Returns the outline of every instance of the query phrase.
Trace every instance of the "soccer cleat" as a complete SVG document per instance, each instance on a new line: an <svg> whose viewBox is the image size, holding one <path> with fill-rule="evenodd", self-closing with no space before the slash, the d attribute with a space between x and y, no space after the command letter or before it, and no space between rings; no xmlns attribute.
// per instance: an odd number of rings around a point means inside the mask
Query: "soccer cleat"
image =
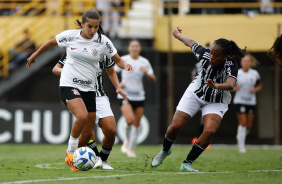
<svg viewBox="0 0 282 184"><path fill-rule="evenodd" d="M193 168L191 163L182 163L182 165L180 167L180 171L185 172L185 171L192 172L198 172L200 171L196 170Z"/></svg>
<svg viewBox="0 0 282 184"><path fill-rule="evenodd" d="M153 159L152 164L151 166L154 167L156 167L162 164L163 160L172 153L172 149L170 147L169 151L166 152L166 151L161 150L159 154Z"/></svg>
<svg viewBox="0 0 282 184"><path fill-rule="evenodd" d="M121 148L121 152L125 154L127 153L128 149L129 141L127 140L125 140L122 145Z"/></svg>
<svg viewBox="0 0 282 184"><path fill-rule="evenodd" d="M115 168L111 167L111 166L109 162L107 161L103 161L102 167L101 168L105 170L112 170Z"/></svg>
<svg viewBox="0 0 282 184"><path fill-rule="evenodd" d="M65 163L70 166L72 171L81 171L79 169L75 168L75 166L73 164L73 154L68 153L68 150L66 150L66 154Z"/></svg>
<svg viewBox="0 0 282 184"><path fill-rule="evenodd" d="M239 147L239 152L242 153L246 153L246 149L243 147Z"/></svg>
<svg viewBox="0 0 282 184"><path fill-rule="evenodd" d="M103 163L100 157L97 156L97 160L93 168L96 169L101 168L103 164Z"/></svg>
<svg viewBox="0 0 282 184"><path fill-rule="evenodd" d="M127 156L131 158L135 158L136 156L136 155L134 151L135 150L128 150L126 154L127 154Z"/></svg>

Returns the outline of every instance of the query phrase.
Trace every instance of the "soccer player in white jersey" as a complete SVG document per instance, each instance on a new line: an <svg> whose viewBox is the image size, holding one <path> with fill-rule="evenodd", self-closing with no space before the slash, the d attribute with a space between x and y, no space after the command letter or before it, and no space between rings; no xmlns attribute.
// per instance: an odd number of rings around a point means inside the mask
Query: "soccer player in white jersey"
<svg viewBox="0 0 282 184"><path fill-rule="evenodd" d="M121 148L122 153L126 153L128 157L136 157L135 151L134 151L136 144L138 134L138 128L140 125L140 121L144 111L145 93L142 79L145 75L151 82L157 81L150 63L147 59L139 55L141 51L141 46L138 40L131 40L128 47L129 54L121 57L128 63L132 65L134 72L133 74L126 73L118 67L116 65L115 68L116 72L121 72L121 81L120 86L124 91L128 95L129 101L124 100L118 93L117 99L119 99L121 111L126 120L127 124L126 137Z"/></svg>
<svg viewBox="0 0 282 184"><path fill-rule="evenodd" d="M73 124L67 150L66 151L66 158L65 160L66 164L70 166L72 170L77 170L73 165L73 152L80 146L86 146L92 135L92 131L95 123L96 115L96 105L95 98L97 78L97 74L99 66L99 62L104 55L113 59L116 64L127 71L133 72L132 66L124 61L118 54L116 49L112 43L103 33L103 31L100 25L100 16L98 12L92 8L85 12L82 17L82 21L77 20L77 23L80 29L64 31L45 43L27 59L27 67L30 68L31 64L35 63L36 59L39 55L57 45L61 47L66 47L67 53L67 60L63 70L62 71L60 79L60 96L62 101L74 115L76 118Z"/></svg>
<svg viewBox="0 0 282 184"><path fill-rule="evenodd" d="M214 41L210 49L208 49L200 45L190 38L181 34L182 30L178 26L173 32L173 36L192 49L192 51L198 60L201 62L202 70L187 88L178 105L171 124L167 129L163 144L163 148L159 154L152 160L152 167L156 167L160 165L167 156L171 154L172 150L171 146L176 139L179 132L184 125L201 109L204 123L204 131L193 145L191 150L186 158L180 166L180 171L190 171L198 172L192 166L192 164L201 154L210 143L215 133L219 127L223 116L228 109L228 105L231 101L231 95L229 91L235 88L238 69L236 61L240 61L243 56L244 56L245 50L241 50L234 41L222 38Z"/></svg>
<svg viewBox="0 0 282 184"><path fill-rule="evenodd" d="M237 133L237 137L236 135L239 151L241 154L246 152L245 146L245 142L246 136L250 131L253 123L256 101L256 93L262 89L262 85L259 73L255 70L251 68L256 66L258 62L255 57L250 54L246 54L244 58L242 58L241 63L242 68L238 70L237 84L234 88L234 91L236 91L233 101L236 109L239 123Z"/></svg>
<svg viewBox="0 0 282 184"><path fill-rule="evenodd" d="M110 154L112 148L114 144L116 133L116 124L113 113L111 109L109 100L105 93L103 89L103 70L105 69L113 85L117 88L119 88L119 83L117 75L114 69L114 63L111 59L104 56L99 62L99 70L97 78L96 105L96 121L95 123L99 125L103 132L104 136L102 143L102 148L100 152L99 152L96 144L94 131L93 131L91 139L87 145L89 147L94 151L97 157L97 161L94 168L99 168L108 170L109 169L113 169L107 160ZM56 75L60 75L65 64L66 56L66 52L60 59L53 69L52 72ZM129 99L127 97L122 90L120 90L121 95L127 100Z"/></svg>

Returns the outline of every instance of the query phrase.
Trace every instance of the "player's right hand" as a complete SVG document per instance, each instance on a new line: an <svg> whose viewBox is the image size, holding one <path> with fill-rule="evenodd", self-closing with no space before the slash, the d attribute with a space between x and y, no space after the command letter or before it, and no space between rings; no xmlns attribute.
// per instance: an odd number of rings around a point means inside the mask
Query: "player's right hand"
<svg viewBox="0 0 282 184"><path fill-rule="evenodd" d="M32 64L36 62L36 59L33 55L33 54L27 59L27 64L26 65L29 69L31 65Z"/></svg>

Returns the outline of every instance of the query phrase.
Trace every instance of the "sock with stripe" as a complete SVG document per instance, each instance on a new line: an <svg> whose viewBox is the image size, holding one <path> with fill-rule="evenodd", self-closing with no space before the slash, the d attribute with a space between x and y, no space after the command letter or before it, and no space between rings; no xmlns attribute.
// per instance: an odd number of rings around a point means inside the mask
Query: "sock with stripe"
<svg viewBox="0 0 282 184"><path fill-rule="evenodd" d="M91 148L94 152L96 155L96 156L100 157L100 154L97 147L96 142L97 141L91 140L90 140L87 145L87 147Z"/></svg>
<svg viewBox="0 0 282 184"><path fill-rule="evenodd" d="M106 161L108 158L111 152L112 148L106 148L102 147L100 153L100 157L102 161Z"/></svg>
<svg viewBox="0 0 282 184"><path fill-rule="evenodd" d="M167 150L168 152L171 147L174 141L175 140L172 140L166 137L168 136L165 135L163 146L163 149L162 150L167 152Z"/></svg>
<svg viewBox="0 0 282 184"><path fill-rule="evenodd" d="M189 163L187 162L191 163L195 161L202 153L205 149L201 147L195 143L194 143L191 150L188 155L186 159L183 163Z"/></svg>

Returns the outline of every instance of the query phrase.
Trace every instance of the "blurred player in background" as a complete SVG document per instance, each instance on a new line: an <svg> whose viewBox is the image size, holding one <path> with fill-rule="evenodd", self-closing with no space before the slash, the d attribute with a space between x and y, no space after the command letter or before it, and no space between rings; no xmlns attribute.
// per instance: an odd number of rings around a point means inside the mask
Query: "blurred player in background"
<svg viewBox="0 0 282 184"><path fill-rule="evenodd" d="M275 61L280 65L282 65L282 34L278 37L277 37L273 45L269 50L268 55Z"/></svg>
<svg viewBox="0 0 282 184"><path fill-rule="evenodd" d="M156 82L156 78L150 63L147 59L139 55L141 51L141 46L138 40L131 40L128 47L129 54L121 57L129 64L131 64L135 72L131 74L125 72L116 66L115 67L116 72L121 72L121 81L120 86L124 91L128 95L129 101L124 100L119 94L117 97L120 103L120 108L122 113L126 120L127 124L126 137L121 148L121 152L127 154L128 157L136 157L135 151L134 151L138 135L138 128L140 125L140 121L144 111L145 97L145 93L142 80L145 75L152 82Z"/></svg>
<svg viewBox="0 0 282 184"><path fill-rule="evenodd" d="M159 154L152 160L152 167L156 167L160 165L167 156L171 154L172 150L171 146L176 139L179 132L194 115L201 109L204 123L204 131L194 144L186 159L183 162L180 167L180 171L187 171L198 172L192 166L192 164L202 153L211 142L214 135L218 128L225 113L228 109L228 105L231 101L231 95L229 91L235 87L237 78L238 67L236 62L242 60L240 59L244 56L245 50L240 49L234 41L221 38L215 41L211 47L211 49L207 49L197 43L192 39L181 34L182 30L178 26L173 32L174 37L179 40L192 49L192 51L196 57L201 63L202 69L196 78L191 83L182 97L178 105L171 124L168 128L163 143L163 148Z"/></svg>
<svg viewBox="0 0 282 184"><path fill-rule="evenodd" d="M103 89L103 77L102 73L104 69L105 69L113 85L117 88L119 87L119 83L117 75L113 67L114 65L113 60L104 56L99 62L99 67L100 71L98 72L96 88L97 88L96 95L96 122L94 122L100 126L104 134L104 137L102 143L102 147L101 152L99 152L96 144L94 130L91 139L87 145L89 147L94 151L97 157L97 162L94 167L95 168L109 169L113 169L107 160L111 151L104 150L104 148L112 148L114 144L115 140L116 132L116 124L113 113L111 109L109 100L105 93ZM60 75L65 64L66 56L66 52L58 62L53 69L53 73L56 75ZM126 100L128 100L127 96L123 92L121 89L119 92Z"/></svg>
<svg viewBox="0 0 282 184"><path fill-rule="evenodd" d="M256 103L256 93L262 89L262 85L259 73L255 70L251 68L257 66L258 62L255 57L250 54L246 54L244 58L242 58L241 63L242 68L238 70L237 83L233 90L236 92L233 101L237 114L239 125L238 124L237 136L236 136L240 154L241 153L246 153L245 144L246 137L250 131L252 127L253 122Z"/></svg>
<svg viewBox="0 0 282 184"><path fill-rule="evenodd" d="M92 8L83 14L81 23L78 19L77 23L80 29L70 30L65 31L59 34L55 37L44 44L26 60L28 61L26 67L30 68L31 64L35 63L36 59L39 55L57 45L61 47L66 47L67 51L67 59L61 74L60 81L60 96L62 101L68 108L76 118L73 124L66 152L66 156L65 163L70 166L72 170L78 171L73 165L73 152L80 146L86 146L92 135L96 117L96 101L95 97L96 91L97 77L99 70L99 60L105 55L108 57L113 59L118 66L128 71L133 72L132 66L128 64L123 60L119 56L116 49L110 40L103 34L103 30L100 24L100 16L98 12ZM111 147L107 148L103 148L107 154L111 151Z"/></svg>

